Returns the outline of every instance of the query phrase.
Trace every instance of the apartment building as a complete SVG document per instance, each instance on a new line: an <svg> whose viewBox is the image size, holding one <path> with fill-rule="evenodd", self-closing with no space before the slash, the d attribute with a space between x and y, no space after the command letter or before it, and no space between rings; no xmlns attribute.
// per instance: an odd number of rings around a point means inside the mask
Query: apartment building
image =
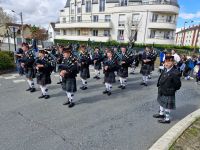
<svg viewBox="0 0 200 150"><path fill-rule="evenodd" d="M120 42L127 42L131 40L137 43L150 44L175 44L175 33L176 27L179 11L179 6L177 0L67 0L66 4L63 10L61 10L59 15L60 21L59 23L56 23L55 28L60 30L60 34L56 36L56 39L76 40L81 41L85 41L89 40L94 41L100 41L105 42L110 40L114 40Z"/></svg>

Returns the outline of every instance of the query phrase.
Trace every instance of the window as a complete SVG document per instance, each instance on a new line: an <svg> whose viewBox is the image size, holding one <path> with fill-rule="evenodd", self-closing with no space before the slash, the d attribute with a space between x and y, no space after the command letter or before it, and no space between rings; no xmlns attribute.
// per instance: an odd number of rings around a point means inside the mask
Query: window
<svg viewBox="0 0 200 150"><path fill-rule="evenodd" d="M93 22L98 22L98 15L94 15L93 18Z"/></svg>
<svg viewBox="0 0 200 150"><path fill-rule="evenodd" d="M98 36L98 30L93 30L93 36Z"/></svg>
<svg viewBox="0 0 200 150"><path fill-rule="evenodd" d="M120 0L120 6L127 6L128 0Z"/></svg>
<svg viewBox="0 0 200 150"><path fill-rule="evenodd" d="M84 5L85 4L85 0L82 0L82 5Z"/></svg>
<svg viewBox="0 0 200 150"><path fill-rule="evenodd" d="M121 14L120 13L119 18L118 26L125 26L125 14Z"/></svg>
<svg viewBox="0 0 200 150"><path fill-rule="evenodd" d="M77 22L81 22L82 21L82 17L81 16L77 16Z"/></svg>
<svg viewBox="0 0 200 150"><path fill-rule="evenodd" d="M170 31L166 31L168 32L164 32L164 39L170 39Z"/></svg>
<svg viewBox="0 0 200 150"><path fill-rule="evenodd" d="M155 32L156 34L155 30L151 30L150 37L151 38L155 38Z"/></svg>
<svg viewBox="0 0 200 150"><path fill-rule="evenodd" d="M80 36L80 30L77 30L77 35Z"/></svg>
<svg viewBox="0 0 200 150"><path fill-rule="evenodd" d="M158 16L158 14L153 14L152 21L153 22L157 22Z"/></svg>
<svg viewBox="0 0 200 150"><path fill-rule="evenodd" d="M86 13L87 13L91 12L91 1L86 1Z"/></svg>
<svg viewBox="0 0 200 150"><path fill-rule="evenodd" d="M100 1L99 4L99 10L100 12L104 12L105 10L105 0L98 0Z"/></svg>
<svg viewBox="0 0 200 150"><path fill-rule="evenodd" d="M110 35L110 30L104 30L104 36L109 37Z"/></svg>
<svg viewBox="0 0 200 150"><path fill-rule="evenodd" d="M172 22L172 16L167 16L166 22Z"/></svg>
<svg viewBox="0 0 200 150"><path fill-rule="evenodd" d="M66 18L63 18L63 23L66 23Z"/></svg>
<svg viewBox="0 0 200 150"><path fill-rule="evenodd" d="M78 7L77 9L77 13L81 13L81 7Z"/></svg>
<svg viewBox="0 0 200 150"><path fill-rule="evenodd" d="M63 30L63 35L66 35L66 30Z"/></svg>
<svg viewBox="0 0 200 150"><path fill-rule="evenodd" d="M111 20L111 15L105 15L105 22L110 22Z"/></svg>
<svg viewBox="0 0 200 150"><path fill-rule="evenodd" d="M118 30L118 39L120 40L124 40L124 30Z"/></svg>
<svg viewBox="0 0 200 150"><path fill-rule="evenodd" d="M132 26L135 26L139 24L139 18L140 14L133 14L132 17Z"/></svg>
<svg viewBox="0 0 200 150"><path fill-rule="evenodd" d="M71 14L74 14L74 9L71 9Z"/></svg>
<svg viewBox="0 0 200 150"><path fill-rule="evenodd" d="M75 22L75 21L74 17L71 17L71 22Z"/></svg>

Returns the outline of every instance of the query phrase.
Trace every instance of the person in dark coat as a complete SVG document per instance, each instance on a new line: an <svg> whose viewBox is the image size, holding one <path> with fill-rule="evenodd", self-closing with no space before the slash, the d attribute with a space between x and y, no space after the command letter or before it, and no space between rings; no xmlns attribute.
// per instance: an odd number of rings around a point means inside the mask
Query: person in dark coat
<svg viewBox="0 0 200 150"><path fill-rule="evenodd" d="M151 79L151 74L154 70L155 60L156 62L157 57L157 53L154 49L153 46L150 51L151 58L150 69L150 75L148 75L148 79Z"/></svg>
<svg viewBox="0 0 200 150"><path fill-rule="evenodd" d="M48 94L48 90L47 85L50 84L51 84L51 77L50 77L52 69L51 71L51 65L49 61L48 62L48 58L45 57L45 52L46 54L45 50L39 50L39 55L37 56L40 56L36 59L35 64L36 68L37 72L36 70L37 83L40 87L42 94L39 98L39 99L43 98L47 99L51 97Z"/></svg>
<svg viewBox="0 0 200 150"><path fill-rule="evenodd" d="M125 89L127 83L128 71L128 67L129 67L131 62L131 58L127 53L126 47L122 46L121 49L121 53L119 57L120 57L119 60L119 64L118 73L117 71L119 78L120 82L120 86L118 86L118 88Z"/></svg>
<svg viewBox="0 0 200 150"><path fill-rule="evenodd" d="M96 80L100 79L100 71L102 68L101 63L103 59L103 57L101 53L100 52L98 47L96 47L94 51L94 54L92 56L92 61L94 65L95 74L94 79L98 79Z"/></svg>
<svg viewBox="0 0 200 150"><path fill-rule="evenodd" d="M143 76L143 78L142 76L143 82L142 81L141 85L147 86L148 78L148 77L150 74L151 68L152 56L150 52L150 48L148 47L147 47L146 48L142 55L142 66L140 72Z"/></svg>
<svg viewBox="0 0 200 150"><path fill-rule="evenodd" d="M160 106L159 113L152 116L155 118L161 118L161 119L157 121L160 123L170 123L171 118L170 117L170 111L176 108L175 101L175 97L176 91L180 89L181 88L181 84L180 73L176 67L175 66L174 57L172 56L166 56L164 65L165 69L164 70L161 74L158 80L157 86L158 88L158 95L157 100Z"/></svg>
<svg viewBox="0 0 200 150"><path fill-rule="evenodd" d="M72 107L76 104L73 101L74 94L77 90L76 79L78 71L77 68L77 63L76 59L72 56L70 47L66 49L65 48L63 52L64 58L62 64L61 64L59 69L61 70L60 73L60 74L62 78L62 89L66 92L68 99L63 105L69 105L67 106Z"/></svg>
<svg viewBox="0 0 200 150"><path fill-rule="evenodd" d="M104 77L104 81L106 88L106 90L102 92L104 93L102 94L107 94L109 97L111 94L111 92L112 84L115 83L115 72L117 67L117 63L115 59L114 61L113 54L110 50L108 51L107 52L107 58L108 59L104 60L103 65L104 63L104 71L103 71L105 76Z"/></svg>
<svg viewBox="0 0 200 150"><path fill-rule="evenodd" d="M26 43L24 43L22 47L23 53L23 54L20 60L21 66L24 70L24 72L26 76L29 87L26 91L34 92L36 91L34 81L33 79L35 78L35 71L34 64L35 60L34 55L32 50L29 50L29 45Z"/></svg>
<svg viewBox="0 0 200 150"><path fill-rule="evenodd" d="M82 83L82 87L80 87L80 89L85 90L87 89L87 79L90 78L90 72L89 67L91 62L90 55L86 50L86 49L85 45L81 45L80 50L79 58L78 60L80 67L80 75Z"/></svg>

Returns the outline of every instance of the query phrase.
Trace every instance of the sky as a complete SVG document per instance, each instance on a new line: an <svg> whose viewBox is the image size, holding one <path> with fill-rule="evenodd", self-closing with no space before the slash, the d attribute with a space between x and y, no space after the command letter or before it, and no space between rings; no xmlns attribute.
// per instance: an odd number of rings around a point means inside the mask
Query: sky
<svg viewBox="0 0 200 150"><path fill-rule="evenodd" d="M23 12L23 18L25 23L39 25L39 26L48 27L49 22L54 22L58 20L59 14L59 10L63 9L65 5L66 1L67 0L19 0L21 1L13 0L0 0L0 6L16 19L19 24L20 20L19 15L15 15L17 14L11 12L11 10L13 10L18 13ZM178 18L177 28L180 28L184 26L185 21L189 22L185 26L190 26L194 24L200 24L200 0L177 0L179 1L180 9L179 20ZM191 23L191 21L192 20L195 22Z"/></svg>

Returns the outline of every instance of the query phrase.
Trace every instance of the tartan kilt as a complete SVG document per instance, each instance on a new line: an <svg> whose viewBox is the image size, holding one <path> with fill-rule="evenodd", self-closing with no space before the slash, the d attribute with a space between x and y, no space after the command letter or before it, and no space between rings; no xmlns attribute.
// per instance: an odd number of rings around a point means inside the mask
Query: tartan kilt
<svg viewBox="0 0 200 150"><path fill-rule="evenodd" d="M81 68L80 71L80 77L85 80L89 78L90 78L90 73L89 68Z"/></svg>
<svg viewBox="0 0 200 150"><path fill-rule="evenodd" d="M161 106L166 109L175 109L176 108L175 99L175 95L171 96L166 96L162 95L158 90L158 95L157 100L160 105Z"/></svg>
<svg viewBox="0 0 200 150"><path fill-rule="evenodd" d="M42 74L37 76L36 74L37 78L37 84L41 85L45 86L43 85L51 84L51 79L50 74Z"/></svg>
<svg viewBox="0 0 200 150"><path fill-rule="evenodd" d="M95 64L94 65L94 69L97 70L101 70L102 68L101 63L97 63Z"/></svg>
<svg viewBox="0 0 200 150"><path fill-rule="evenodd" d="M150 65L150 72L154 71L154 63Z"/></svg>
<svg viewBox="0 0 200 150"><path fill-rule="evenodd" d="M36 71L32 68L27 68L23 71L25 71L26 78L35 78L36 76Z"/></svg>
<svg viewBox="0 0 200 150"><path fill-rule="evenodd" d="M114 83L115 83L115 73L113 72L105 72L104 81L106 83L111 83L109 84Z"/></svg>
<svg viewBox="0 0 200 150"><path fill-rule="evenodd" d="M77 91L76 78L63 78L62 81L62 88L64 91L71 92L76 92Z"/></svg>
<svg viewBox="0 0 200 150"><path fill-rule="evenodd" d="M149 64L143 64L141 68L140 72L143 76L147 76L150 75L151 67Z"/></svg>
<svg viewBox="0 0 200 150"><path fill-rule="evenodd" d="M118 71L118 76L124 78L128 77L128 68L120 68Z"/></svg>

